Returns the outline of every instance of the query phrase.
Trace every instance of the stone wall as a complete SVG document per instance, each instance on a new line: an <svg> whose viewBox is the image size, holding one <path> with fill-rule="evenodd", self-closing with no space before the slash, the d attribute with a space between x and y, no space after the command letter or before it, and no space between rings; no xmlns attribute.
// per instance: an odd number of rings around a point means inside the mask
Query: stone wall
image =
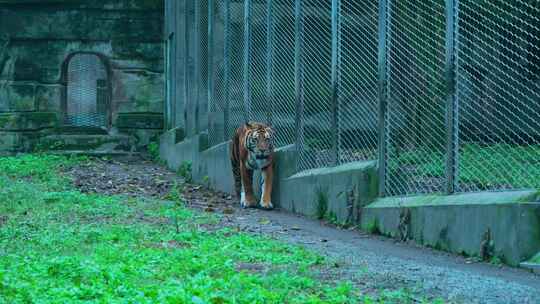
<svg viewBox="0 0 540 304"><path fill-rule="evenodd" d="M118 121L126 122L121 116L129 113L152 114L150 125L155 126L155 114L163 112L164 95L163 62L163 0L105 0L101 1L79 0L62 1L0 0L0 113L39 112L57 113L59 124L62 125L62 104L65 100L67 81L66 75L68 58L74 54L82 52L96 53L101 58L109 73L110 95L110 127L116 127ZM138 115L143 120L132 126L136 129L142 125L146 129L144 115ZM5 131L0 125L0 131Z"/></svg>

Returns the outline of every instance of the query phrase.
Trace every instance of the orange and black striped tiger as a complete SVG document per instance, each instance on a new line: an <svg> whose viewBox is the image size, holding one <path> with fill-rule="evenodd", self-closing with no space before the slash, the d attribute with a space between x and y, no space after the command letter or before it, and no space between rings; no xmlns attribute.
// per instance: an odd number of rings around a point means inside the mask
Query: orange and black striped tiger
<svg viewBox="0 0 540 304"><path fill-rule="evenodd" d="M254 170L262 170L262 193L260 201L260 206L265 209L272 209L273 205L271 201L272 182L273 174L273 129L265 124L256 122L247 122L236 130L231 145L231 161L235 184L235 190L238 198L239 197L242 208L252 208L257 206L256 199L253 190L252 182Z"/></svg>

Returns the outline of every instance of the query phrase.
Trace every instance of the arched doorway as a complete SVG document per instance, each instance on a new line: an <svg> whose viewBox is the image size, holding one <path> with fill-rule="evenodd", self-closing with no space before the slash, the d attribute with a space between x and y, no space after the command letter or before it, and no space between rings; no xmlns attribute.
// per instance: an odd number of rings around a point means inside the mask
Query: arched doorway
<svg viewBox="0 0 540 304"><path fill-rule="evenodd" d="M66 97L64 107L65 124L68 126L79 127L89 127L108 128L109 124L110 104L110 83L106 66L102 60L98 55L90 53L76 53L67 58L66 85Z"/></svg>

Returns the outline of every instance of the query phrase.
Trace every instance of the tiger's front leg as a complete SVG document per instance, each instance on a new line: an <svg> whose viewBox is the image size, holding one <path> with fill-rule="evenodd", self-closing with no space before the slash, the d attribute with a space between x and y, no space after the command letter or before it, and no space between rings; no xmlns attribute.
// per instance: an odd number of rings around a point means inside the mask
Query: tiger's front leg
<svg viewBox="0 0 540 304"><path fill-rule="evenodd" d="M270 165L261 171L262 179L263 179L262 192L260 203L261 207L265 209L273 209L273 205L271 201L272 186L273 176L273 170L272 165Z"/></svg>
<svg viewBox="0 0 540 304"><path fill-rule="evenodd" d="M240 165L240 170L242 182L242 187L240 199L241 206L244 208L251 208L256 206L256 201L253 190L252 183L252 171L247 168L242 161Z"/></svg>

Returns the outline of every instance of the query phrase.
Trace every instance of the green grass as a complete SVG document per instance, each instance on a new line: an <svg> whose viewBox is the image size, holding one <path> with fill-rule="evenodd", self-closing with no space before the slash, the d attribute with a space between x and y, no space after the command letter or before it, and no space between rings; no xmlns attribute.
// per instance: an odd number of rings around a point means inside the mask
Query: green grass
<svg viewBox="0 0 540 304"><path fill-rule="evenodd" d="M483 146L471 144L466 144L461 147L459 159L460 163L459 172L459 176L460 182L475 184L482 188L488 188L496 186L510 186L514 188L525 188L540 189L540 146L515 146L504 144L499 144L487 146ZM395 165L414 165L420 175L428 177L445 177L445 154L420 148L415 151L400 154Z"/></svg>
<svg viewBox="0 0 540 304"><path fill-rule="evenodd" d="M322 267L326 261L319 255L291 245L222 228L212 232L203 228L216 224L216 217L187 209L178 204L151 200L83 194L70 187L68 179L57 174L61 168L70 166L80 160L42 155L0 159L0 303L320 303L353 303L372 300L356 294L351 285L346 282L330 285L318 281L313 274L313 267ZM240 263L260 266L264 271L247 271L237 269Z"/></svg>
<svg viewBox="0 0 540 304"><path fill-rule="evenodd" d="M531 263L533 263L540 264L540 253L537 254L532 258L528 261Z"/></svg>
<svg viewBox="0 0 540 304"><path fill-rule="evenodd" d="M59 174L62 170L87 159L40 155L15 158L0 158L0 303L412 303L412 297L408 291L382 291L377 299L361 296L349 282L322 282L317 279L317 271L333 263L318 255L299 247L217 226L218 217L185 208L181 198L181 186L175 186L170 196L172 202L80 193L70 185L70 179Z"/></svg>

